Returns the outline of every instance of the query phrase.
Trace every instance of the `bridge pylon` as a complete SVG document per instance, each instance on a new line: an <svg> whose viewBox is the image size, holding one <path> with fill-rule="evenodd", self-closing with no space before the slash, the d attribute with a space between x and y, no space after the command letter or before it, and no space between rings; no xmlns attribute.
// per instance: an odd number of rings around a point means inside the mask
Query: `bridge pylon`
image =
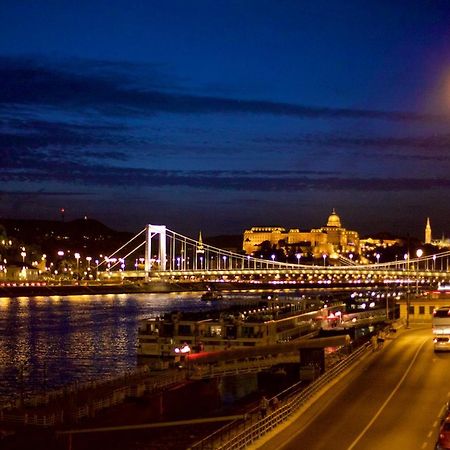
<svg viewBox="0 0 450 450"><path fill-rule="evenodd" d="M145 255L145 271L147 275L151 271L153 258L152 257L152 240L155 236L159 236L158 257L159 270L165 271L167 258L166 257L166 226L162 225L155 225L148 224L146 227Z"/></svg>

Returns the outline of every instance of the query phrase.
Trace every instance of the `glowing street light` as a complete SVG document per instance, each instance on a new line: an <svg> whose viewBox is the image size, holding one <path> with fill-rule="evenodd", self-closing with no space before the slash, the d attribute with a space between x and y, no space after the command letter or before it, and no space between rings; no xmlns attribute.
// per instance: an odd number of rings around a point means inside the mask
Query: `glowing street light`
<svg viewBox="0 0 450 450"><path fill-rule="evenodd" d="M76 252L75 254L74 252L74 256L76 260L77 271L77 275L76 276L78 281L79 277L79 267L80 253Z"/></svg>
<svg viewBox="0 0 450 450"><path fill-rule="evenodd" d="M377 264L379 264L380 256L380 254L378 253L376 253L375 256L377 260Z"/></svg>
<svg viewBox="0 0 450 450"><path fill-rule="evenodd" d="M419 261L417 262L416 271L416 295L418 295L418 277L419 265ZM416 252L416 256L419 258L421 258L423 254L423 250L419 248Z"/></svg>
<svg viewBox="0 0 450 450"><path fill-rule="evenodd" d="M295 255L297 259L297 264L300 264L301 256L302 256L301 253L296 253L296 255Z"/></svg>
<svg viewBox="0 0 450 450"><path fill-rule="evenodd" d="M326 266L326 262L327 254L325 253L322 255L323 259L323 263L324 267Z"/></svg>
<svg viewBox="0 0 450 450"><path fill-rule="evenodd" d="M407 286L406 310L406 328L409 328L409 324L410 306L410 290L409 269L409 252L404 254L404 258L406 262L407 280L408 283Z"/></svg>

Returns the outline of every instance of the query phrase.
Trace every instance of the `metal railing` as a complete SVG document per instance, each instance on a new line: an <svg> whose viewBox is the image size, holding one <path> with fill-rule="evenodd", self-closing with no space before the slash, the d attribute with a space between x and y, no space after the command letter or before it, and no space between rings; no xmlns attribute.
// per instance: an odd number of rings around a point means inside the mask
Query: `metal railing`
<svg viewBox="0 0 450 450"><path fill-rule="evenodd" d="M24 400L18 399L16 401L3 404L0 408L0 422L19 423L26 425L51 426L62 423L68 419L77 421L85 417L94 417L97 411L103 410L124 402L127 397L140 397L147 393L153 393L173 385L183 383L186 379L186 371L174 370L158 373L151 373L147 367L139 367L116 376L112 376L105 379L67 386L67 387L42 394L37 394ZM38 409L43 405L47 405L45 410ZM92 395L88 395L90 390Z"/></svg>
<svg viewBox="0 0 450 450"><path fill-rule="evenodd" d="M267 370L278 364L295 363L299 363L299 354L293 355L287 354L289 355L277 355L273 357L263 357L253 360L240 360L228 362L217 366L210 365L200 366L195 366L189 376L191 380L207 379L222 376L226 376L247 373L256 373L265 370Z"/></svg>
<svg viewBox="0 0 450 450"><path fill-rule="evenodd" d="M260 411L257 409L250 411L244 420L239 420L232 422L190 447L191 450L232 450L245 448L285 421L317 393L355 362L371 348L370 342L364 344L299 392L294 393L285 391L278 396L280 401L278 406L267 414L265 417L261 417Z"/></svg>

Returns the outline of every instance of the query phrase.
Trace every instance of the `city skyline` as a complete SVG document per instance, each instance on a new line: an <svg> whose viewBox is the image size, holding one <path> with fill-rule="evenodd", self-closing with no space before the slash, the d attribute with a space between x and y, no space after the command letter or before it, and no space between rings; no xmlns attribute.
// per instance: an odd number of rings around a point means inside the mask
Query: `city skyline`
<svg viewBox="0 0 450 450"><path fill-rule="evenodd" d="M29 4L5 1L0 8L4 23L0 36L0 145L2 156L0 218L57 220L63 207L68 221L88 215L118 230L136 231L147 223L160 224L194 236L201 230L208 235L241 233L250 226L315 227L323 225L331 210L335 207L345 227L366 234L384 231L423 238L426 218L430 217L434 237L450 233L449 179L450 159L450 72L449 31L450 7L447 2L320 2L193 2L126 2L114 1L78 2L76 7L69 2Z"/></svg>

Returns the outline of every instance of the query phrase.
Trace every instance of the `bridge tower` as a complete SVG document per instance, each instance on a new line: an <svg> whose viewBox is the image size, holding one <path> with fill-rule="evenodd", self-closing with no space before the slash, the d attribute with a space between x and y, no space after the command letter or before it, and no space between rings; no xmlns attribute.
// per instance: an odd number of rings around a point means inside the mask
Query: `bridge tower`
<svg viewBox="0 0 450 450"><path fill-rule="evenodd" d="M166 264L167 260L166 255L166 226L162 225L150 225L150 224L146 226L145 256L145 271L148 275L152 267L152 240L155 236L159 236L158 256L159 270L164 271L166 270Z"/></svg>

